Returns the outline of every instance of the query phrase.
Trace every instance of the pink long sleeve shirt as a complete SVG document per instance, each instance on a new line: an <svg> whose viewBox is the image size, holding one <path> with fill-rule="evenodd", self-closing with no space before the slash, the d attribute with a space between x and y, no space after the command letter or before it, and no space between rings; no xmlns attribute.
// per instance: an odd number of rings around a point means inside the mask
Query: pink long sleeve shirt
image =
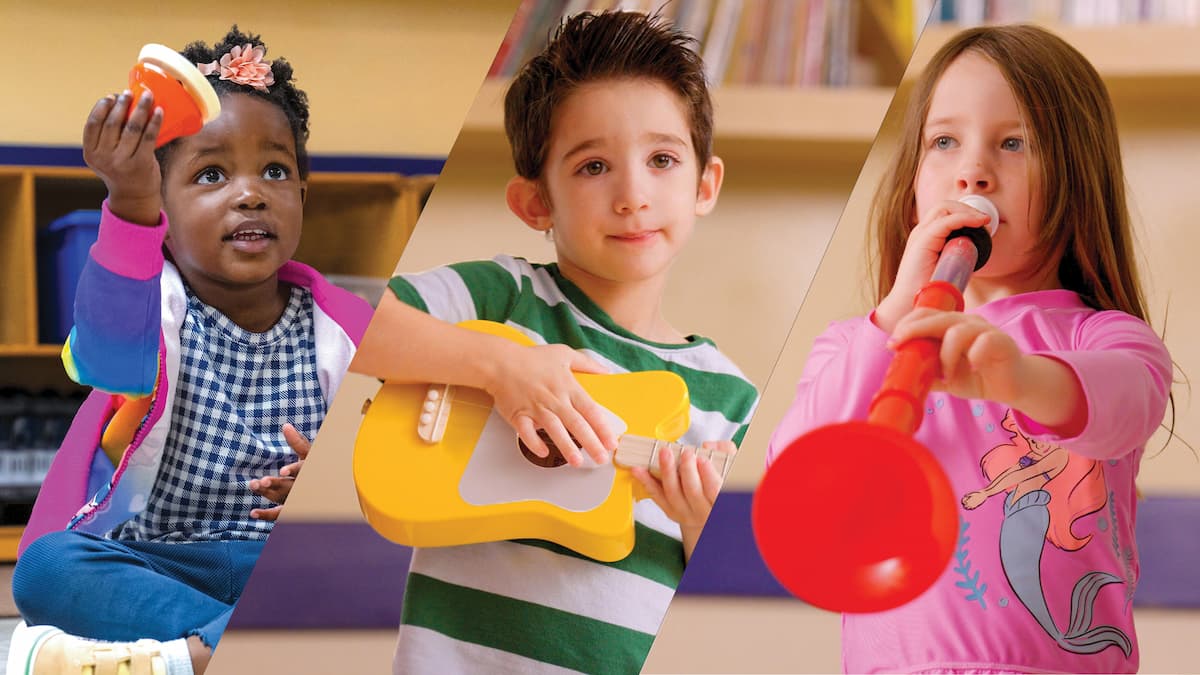
<svg viewBox="0 0 1200 675"><path fill-rule="evenodd" d="M1053 290L1011 296L971 310L1011 336L1024 352L1052 357L1071 367L1083 385L1087 410L1086 427L1072 439L1057 436L1027 417L1000 404L934 392L926 399L926 416L915 436L940 460L959 500L960 536L949 566L929 591L902 607L874 614L848 614L843 617L843 668L848 672L991 671L1028 672L1136 672L1139 658L1131 605L1139 568L1134 531L1136 512L1135 480L1145 444L1164 416L1173 368L1165 346L1144 322L1123 312L1091 310L1073 291ZM865 317L834 323L816 339L797 388L796 399L771 439L768 463L804 432L826 424L865 418L869 401L881 383L892 354L885 346L888 336Z"/></svg>

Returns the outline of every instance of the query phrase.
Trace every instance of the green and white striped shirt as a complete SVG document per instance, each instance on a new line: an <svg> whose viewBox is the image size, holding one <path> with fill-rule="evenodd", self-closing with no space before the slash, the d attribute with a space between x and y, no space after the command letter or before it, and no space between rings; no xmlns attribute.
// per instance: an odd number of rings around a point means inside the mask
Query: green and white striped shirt
<svg viewBox="0 0 1200 675"><path fill-rule="evenodd" d="M526 540L415 550L409 575L394 665L394 673L635 673L640 671L684 569L680 529L651 500L635 504L636 540L634 551L620 562L600 563L548 542ZM654 344L619 327L553 264L539 265L505 255L489 261L458 263L419 274L396 277L388 284L400 300L448 322L482 319L509 324L539 343L561 343L582 351L614 372L669 370L683 377L689 389L691 426L681 441L694 445L713 440L741 441L757 400L756 389L710 340L693 335L683 344Z"/></svg>

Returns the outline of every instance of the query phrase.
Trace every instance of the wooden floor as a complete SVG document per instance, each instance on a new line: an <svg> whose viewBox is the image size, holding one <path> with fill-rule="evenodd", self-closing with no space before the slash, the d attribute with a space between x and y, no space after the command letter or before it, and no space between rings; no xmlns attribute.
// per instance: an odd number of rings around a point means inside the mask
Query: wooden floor
<svg viewBox="0 0 1200 675"><path fill-rule="evenodd" d="M730 617L757 617L763 624L792 631L804 624L805 615L818 612L789 602L755 603L740 600L677 598L673 622L681 623L660 640L647 664L647 672L667 673L742 672L837 672L837 627L820 639L830 641L828 662L799 654L787 655L772 631L754 631L763 634L762 642L735 654L719 647L730 629ZM299 675L334 672L389 672L396 636L395 630L283 631L231 631L223 637L213 671L214 675L239 674L256 675L270 669ZM1200 658L1192 646L1200 630L1200 612L1142 609L1137 613L1143 672L1200 672ZM4 663L12 631L18 621L10 592L12 565L0 565L0 584L5 590L0 596L0 663ZM273 668L263 669L264 659L270 660Z"/></svg>

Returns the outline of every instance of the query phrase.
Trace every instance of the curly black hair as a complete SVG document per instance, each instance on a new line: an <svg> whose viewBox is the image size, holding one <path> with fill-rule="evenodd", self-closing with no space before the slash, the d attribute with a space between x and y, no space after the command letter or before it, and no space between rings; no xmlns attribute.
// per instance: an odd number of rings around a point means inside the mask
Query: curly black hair
<svg viewBox="0 0 1200 675"><path fill-rule="evenodd" d="M228 80L221 80L217 72L206 77L219 97L234 93L258 97L278 107L284 112L295 140L299 177L307 180L310 164L306 143L309 133L309 107L307 95L294 84L292 66L282 57L272 60L271 67L274 83L264 92L247 85L238 84ZM180 53L190 62L200 64L209 63L228 53L234 47L249 44L267 50L259 34L242 33L235 23L222 40L210 48L202 40L189 43ZM172 141L157 150L156 154L161 166L165 168L165 159L177 141Z"/></svg>

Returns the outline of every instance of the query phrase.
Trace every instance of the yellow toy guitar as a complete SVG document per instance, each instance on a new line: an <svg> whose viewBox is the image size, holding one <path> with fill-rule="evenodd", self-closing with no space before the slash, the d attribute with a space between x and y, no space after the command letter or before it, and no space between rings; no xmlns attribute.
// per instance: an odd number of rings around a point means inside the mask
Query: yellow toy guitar
<svg viewBox="0 0 1200 675"><path fill-rule="evenodd" d="M621 437L612 464L572 468L552 452L550 460L536 457L519 443L516 433L492 408L492 399L482 390L445 385L405 385L385 383L366 408L354 450L353 472L360 505L369 524L383 536L397 543L418 547L448 546L521 538L550 540L596 560L608 562L624 559L634 548L633 501L647 496L627 467L641 465L657 473L657 452L665 446L677 455L685 447L675 442L689 427L689 398L685 382L677 375L663 370L609 375L575 374L592 399L611 413L609 422ZM493 322L469 321L458 325L530 345L535 343L514 328ZM729 454L700 448L723 478L732 462Z"/></svg>

